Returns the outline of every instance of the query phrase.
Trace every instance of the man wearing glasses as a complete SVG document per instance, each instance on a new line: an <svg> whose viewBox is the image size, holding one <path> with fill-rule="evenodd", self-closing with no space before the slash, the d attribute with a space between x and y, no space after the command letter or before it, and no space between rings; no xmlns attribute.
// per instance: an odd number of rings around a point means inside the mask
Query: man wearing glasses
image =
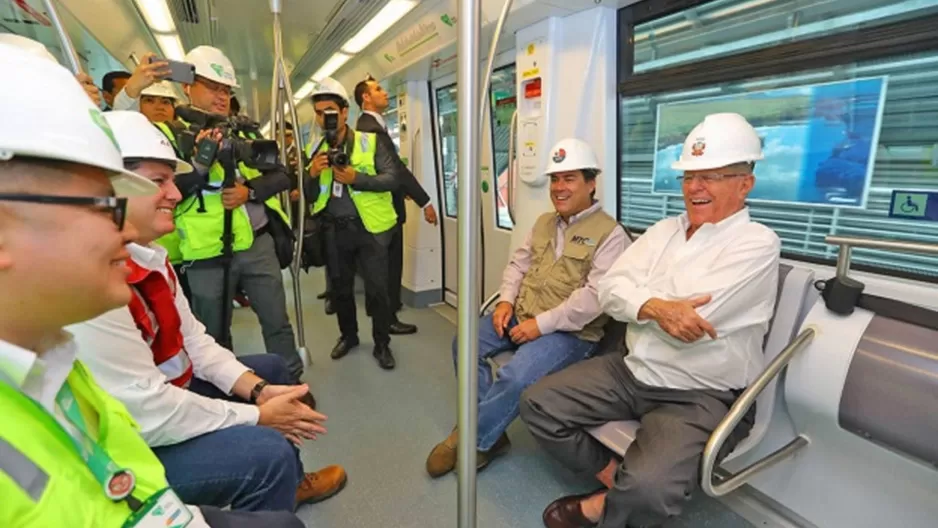
<svg viewBox="0 0 938 528"><path fill-rule="evenodd" d="M176 122L157 124L174 146L182 159L193 163L197 170L191 174L178 176L176 182L182 197L176 212L176 231L157 241L172 252L177 252L182 263L177 269L187 275L195 315L206 327L209 334L225 348L232 349L230 335L232 299L237 285L242 288L259 319L267 351L283 357L297 382L303 372L303 365L295 347L293 330L287 313L286 300L281 271L285 258L282 252L292 253L289 220L280 204L278 194L289 189L291 181L283 167L261 171L238 161L239 179L232 188L222 188L226 172L217 159L208 168L199 164L194 152L203 139L222 141L219 130L194 122L209 115L219 119L229 116L232 88L238 86L232 63L219 49L200 45L186 55L185 61L195 66L195 82L184 87L191 104L187 107L177 107ZM233 260L227 264L222 261L225 210L232 211ZM199 130L194 141L183 141L183 131ZM225 265L230 266L230 275L225 286Z"/></svg>
<svg viewBox="0 0 938 528"><path fill-rule="evenodd" d="M609 355L583 362L546 378L525 391L520 414L539 443L574 472L595 476L603 485L600 490L585 495L564 497L547 506L542 517L547 528L601 527L606 528L659 524L678 514L694 486L705 443L735 400L762 370L762 345L774 308L777 287L780 240L772 230L751 220L744 200L755 184L754 163L763 158L760 136L739 113L710 114L687 136L680 159L671 167L683 171L682 188L686 213L662 220L651 227L623 253L598 285L599 299L606 314L627 323L627 356ZM640 420L641 426L623 461L617 460L585 430L615 420ZM722 454L728 454L748 433L754 418L754 408L731 436Z"/></svg>
<svg viewBox="0 0 938 528"><path fill-rule="evenodd" d="M125 305L130 301L126 244L136 235L125 223L127 196L155 194L154 184L123 169L122 158L110 127L68 69L0 43L0 70L17 80L0 85L0 110L5 126L0 129L0 292L0 416L0 526L184 526L191 528L234 526L297 527L303 524L290 512L224 512L216 508L187 507L167 484L162 465L137 432L137 426L122 405L100 388L77 356L76 342L63 328Z"/></svg>

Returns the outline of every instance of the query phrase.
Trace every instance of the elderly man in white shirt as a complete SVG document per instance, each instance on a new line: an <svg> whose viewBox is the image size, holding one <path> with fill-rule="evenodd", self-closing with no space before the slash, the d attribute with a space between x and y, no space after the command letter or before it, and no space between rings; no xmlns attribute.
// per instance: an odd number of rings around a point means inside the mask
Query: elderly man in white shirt
<svg viewBox="0 0 938 528"><path fill-rule="evenodd" d="M180 195L174 184L174 174L191 170L187 163L177 160L170 142L141 113L115 110L104 115L121 147L126 167L160 186L157 196L130 199L128 221L137 231L136 243L128 244L130 274L127 280L133 293L129 307L120 307L69 329L79 344L81 358L103 388L123 403L140 425L141 433L166 469L167 479L184 501L250 511L274 510L293 511L298 504L317 502L334 495L344 487L346 477L343 468L334 465L314 473L305 473L295 446L324 432L323 417L303 401L309 394L307 385L294 386L286 364L280 356L265 354L238 358L205 333L205 327L195 318L180 290L164 249L153 241L174 229L173 212Z"/></svg>
<svg viewBox="0 0 938 528"><path fill-rule="evenodd" d="M577 473L594 476L605 486L587 495L563 497L547 507L542 518L548 528L602 527L615 528L653 524L679 514L687 497L695 487L700 457L710 435L743 389L761 372L762 344L775 306L780 240L772 230L751 220L744 201L755 182L754 163L763 158L761 140L755 130L739 113L710 114L687 136L680 159L671 167L683 171L682 188L687 213L655 223L623 253L599 284L599 298L605 312L617 320L629 322L626 340L628 355L623 359L614 354L583 362L542 380L522 396L521 415L534 436L545 449ZM613 420L639 420L642 426L620 462L585 430ZM724 455L748 434L754 415L753 409L725 446Z"/></svg>

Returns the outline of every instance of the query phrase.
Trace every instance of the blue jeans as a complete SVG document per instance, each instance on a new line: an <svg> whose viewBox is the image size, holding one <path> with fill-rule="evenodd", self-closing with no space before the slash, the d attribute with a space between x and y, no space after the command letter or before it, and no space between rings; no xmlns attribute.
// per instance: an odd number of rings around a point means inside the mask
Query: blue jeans
<svg viewBox="0 0 938 528"><path fill-rule="evenodd" d="M491 314L480 319L479 328L478 375L478 427L477 450L488 451L519 413L520 396L524 389L546 376L588 357L593 353L596 343L584 341L572 334L564 332L555 332L518 346L510 340L509 331L519 323L513 316L501 338L495 332ZM491 368L486 359L511 350L515 352L510 362L500 369L497 381L493 379ZM457 340L454 339L452 347L454 362L458 367Z"/></svg>
<svg viewBox="0 0 938 528"><path fill-rule="evenodd" d="M297 449L276 430L263 426L237 425L205 434L174 445L153 448L154 452L164 465L168 482L186 504L224 507L230 505L233 510L257 511L272 510L294 511L296 490L305 473ZM291 376L283 359L273 353L238 357L242 363L271 384L291 384ZM199 379L193 379L189 389L203 396L245 403L236 396L228 396L211 384Z"/></svg>

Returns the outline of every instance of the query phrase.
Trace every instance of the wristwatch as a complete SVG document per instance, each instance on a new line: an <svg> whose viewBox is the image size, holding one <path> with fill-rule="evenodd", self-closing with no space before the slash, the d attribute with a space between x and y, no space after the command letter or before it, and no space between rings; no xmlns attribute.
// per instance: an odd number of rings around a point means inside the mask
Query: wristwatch
<svg viewBox="0 0 938 528"><path fill-rule="evenodd" d="M256 404L261 392L269 384L266 380L261 380L255 385L251 391L250 397L250 401L252 404Z"/></svg>
<svg viewBox="0 0 938 528"><path fill-rule="evenodd" d="M251 201L256 201L256 193L254 189L250 187L248 187L249 189L249 198L247 198Z"/></svg>

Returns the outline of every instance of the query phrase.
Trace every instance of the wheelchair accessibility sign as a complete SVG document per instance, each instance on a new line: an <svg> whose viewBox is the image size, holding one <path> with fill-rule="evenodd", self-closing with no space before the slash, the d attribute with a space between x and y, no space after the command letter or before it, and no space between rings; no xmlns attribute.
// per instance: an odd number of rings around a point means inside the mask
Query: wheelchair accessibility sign
<svg viewBox="0 0 938 528"><path fill-rule="evenodd" d="M938 193L927 192L905 191L896 190L892 192L892 197L889 216L895 218L919 219L921 220L938 221Z"/></svg>

